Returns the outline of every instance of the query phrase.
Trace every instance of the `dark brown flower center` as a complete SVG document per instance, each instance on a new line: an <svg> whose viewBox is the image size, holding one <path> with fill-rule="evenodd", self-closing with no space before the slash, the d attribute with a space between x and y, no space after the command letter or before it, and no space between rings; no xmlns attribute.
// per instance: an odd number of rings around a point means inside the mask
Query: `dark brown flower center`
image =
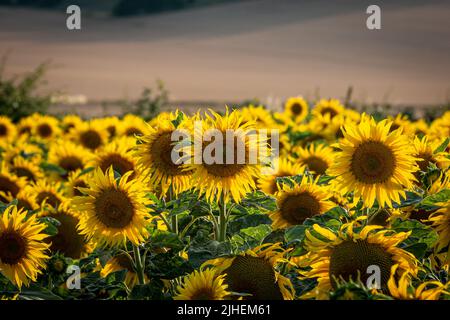
<svg viewBox="0 0 450 320"><path fill-rule="evenodd" d="M245 143L241 138L234 136L234 141L232 146L228 144L224 133L221 147L213 148L213 146L217 146L217 143L214 143L214 138L210 139L213 141L205 141L203 144L202 151L204 152L203 156L211 156L211 158L215 160L219 157L222 163L215 163L207 164L207 161L203 160L203 164L207 171L212 175L220 177L233 177L244 169L249 160L249 151ZM216 156L216 152L220 153ZM245 154L238 154L243 152ZM230 159L227 161L228 156Z"/></svg>
<svg viewBox="0 0 450 320"><path fill-rule="evenodd" d="M83 168L83 161L79 158L75 156L66 156L68 157L61 158L59 162L59 166L65 170L65 171L70 172Z"/></svg>
<svg viewBox="0 0 450 320"><path fill-rule="evenodd" d="M358 181L367 184L383 183L393 176L396 164L395 157L390 148L380 142L372 141L368 141L360 144L356 149L352 157L351 164L351 171Z"/></svg>
<svg viewBox="0 0 450 320"><path fill-rule="evenodd" d="M43 123L45 124L42 124L38 125L37 130L38 135L43 138L47 138L51 136L53 132L52 128L50 125Z"/></svg>
<svg viewBox="0 0 450 320"><path fill-rule="evenodd" d="M279 209L284 220L286 220L289 224L294 225L302 224L306 219L314 216L320 213L320 204L314 196L307 192L305 192L295 195L289 195L280 205Z"/></svg>
<svg viewBox="0 0 450 320"><path fill-rule="evenodd" d="M356 241L348 240L336 246L332 251L330 258L330 265L329 274L332 285L335 290L337 286L336 279L339 280L349 281L351 279L355 281L359 278L365 285L370 275L374 273L370 271L369 266L376 266L380 268L380 275L381 287L385 288L390 277L390 270L394 263L390 254L384 248L377 244L369 243L364 240L358 240Z"/></svg>
<svg viewBox="0 0 450 320"><path fill-rule="evenodd" d="M0 124L0 137L3 137L8 135L8 127L7 129L6 125L2 124Z"/></svg>
<svg viewBox="0 0 450 320"><path fill-rule="evenodd" d="M36 197L36 200L38 204L42 204L44 201L45 199L45 202L53 207L56 207L60 205L61 204L61 200L58 196L51 192L47 191L43 191L39 193L38 193Z"/></svg>
<svg viewBox="0 0 450 320"><path fill-rule="evenodd" d="M36 177L34 176L33 172L28 169L29 168L21 167L14 167L11 169L11 173L12 172L19 177L25 177L30 181L36 181Z"/></svg>
<svg viewBox="0 0 450 320"><path fill-rule="evenodd" d="M103 172L107 172L105 171L111 166L113 166L113 169L121 175L122 175L129 171L133 171L134 170L134 166L133 162L132 162L121 155L119 154L108 154L107 156L103 157L100 161L99 167L101 168ZM134 172L131 177L129 178L134 178Z"/></svg>
<svg viewBox="0 0 450 320"><path fill-rule="evenodd" d="M328 168L328 164L322 159L318 157L314 156L311 156L303 160L303 163L307 165L309 170L312 171L318 175L322 175L325 174L325 173Z"/></svg>
<svg viewBox="0 0 450 320"><path fill-rule="evenodd" d="M291 108L292 113L296 116L300 115L303 109L301 105L298 103L294 103Z"/></svg>
<svg viewBox="0 0 450 320"><path fill-rule="evenodd" d="M187 173L183 171L181 166L176 164L172 161L171 154L174 147L171 136L173 132L165 132L158 136L154 141L150 147L150 152L155 162L153 165L159 169L159 170L167 175L171 176L186 175Z"/></svg>
<svg viewBox="0 0 450 320"><path fill-rule="evenodd" d="M113 188L102 191L95 201L95 210L97 218L107 227L112 228L117 228L119 229L124 228L129 225L133 218L134 214L134 207L132 203L126 194L119 190Z"/></svg>
<svg viewBox="0 0 450 320"><path fill-rule="evenodd" d="M14 265L20 262L26 253L27 245L25 241L21 235L13 231L6 231L0 234L0 261L4 264Z"/></svg>
<svg viewBox="0 0 450 320"><path fill-rule="evenodd" d="M133 127L129 127L125 132L126 137L127 136L132 136L130 137L137 136L141 136L143 135L142 131L137 128Z"/></svg>
<svg viewBox="0 0 450 320"><path fill-rule="evenodd" d="M63 254L67 257L74 259L79 259L84 251L85 247L85 241L83 236L79 234L77 230L77 225L80 220L70 214L64 213L59 213L53 217L61 223L58 227L58 232L56 235L49 238L49 241L51 241L51 250L54 252L59 252Z"/></svg>
<svg viewBox="0 0 450 320"><path fill-rule="evenodd" d="M0 191L2 191L6 194L10 193L15 198L17 194L20 190L19 186L13 181L7 177L5 176L0 176ZM6 198L0 195L0 201L4 202L8 202Z"/></svg>
<svg viewBox="0 0 450 320"><path fill-rule="evenodd" d="M276 280L274 269L268 261L262 258L244 255L246 256L236 256L230 267L224 271L226 278L225 282L229 285L229 290L235 292L251 294L252 296L247 298L254 300L278 300L282 299L282 294Z"/></svg>
<svg viewBox="0 0 450 320"><path fill-rule="evenodd" d="M336 110L333 108L330 107L326 107L322 109L321 112L322 115L326 115L327 113L330 114L330 118L332 118L336 116L337 114Z"/></svg>
<svg viewBox="0 0 450 320"><path fill-rule="evenodd" d="M102 145L102 140L100 134L94 130L88 130L83 132L82 132L80 136L80 141L83 146L92 150L96 149Z"/></svg>

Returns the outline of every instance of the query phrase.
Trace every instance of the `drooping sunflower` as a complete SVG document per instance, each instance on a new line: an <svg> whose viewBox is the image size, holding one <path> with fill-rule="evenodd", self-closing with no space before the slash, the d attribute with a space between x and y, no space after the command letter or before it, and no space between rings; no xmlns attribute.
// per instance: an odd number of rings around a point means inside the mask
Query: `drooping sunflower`
<svg viewBox="0 0 450 320"><path fill-rule="evenodd" d="M245 195L256 188L255 181L260 175L265 155L263 151L268 142L258 137L256 130L249 122L242 124L242 119L238 112L234 111L229 113L228 109L223 117L211 110L212 117L207 113L203 125L194 127L194 146L187 149L190 153L190 162L185 165L186 170L193 171L192 180L200 194L204 194L210 203L221 199L226 202L232 198L235 202L240 202Z"/></svg>
<svg viewBox="0 0 450 320"><path fill-rule="evenodd" d="M439 235L439 240L436 245L436 252L439 253L442 251L447 250L446 255L447 257L445 263L448 264L450 263L450 199L444 203L440 204L441 208L435 212L431 214L429 220L432 224L432 226Z"/></svg>
<svg viewBox="0 0 450 320"><path fill-rule="evenodd" d="M387 206L392 207L392 201L400 203L400 197L406 198L405 190L412 188L415 180L414 173L417 169L413 155L413 150L406 136L401 135L401 129L389 132L390 124L386 119L378 123L372 118L363 117L359 125L348 124L343 129L344 138L340 140L339 145L341 152L337 152L334 163L327 172L330 176L337 176L332 183L336 188L345 192L354 191L355 198L362 198L365 207L371 207L376 199L381 207Z"/></svg>
<svg viewBox="0 0 450 320"><path fill-rule="evenodd" d="M225 275L225 282L228 286L228 290L236 293L247 294L243 299L258 300L292 300L294 297L294 289L291 281L277 270L280 265L290 263L285 257L287 251L283 249L279 243L274 244L266 244L262 245L238 255L226 257L221 257L211 260L205 262L201 267L213 266L217 270L218 274Z"/></svg>
<svg viewBox="0 0 450 320"><path fill-rule="evenodd" d="M283 184L275 195L278 210L270 213L269 216L272 220L272 226L274 229L285 228L290 226L302 224L306 219L326 212L336 205L328 199L332 196L325 187L318 185L310 178L303 176L301 182L299 183L292 181L292 186L288 184Z"/></svg>
<svg viewBox="0 0 450 320"><path fill-rule="evenodd" d="M394 298L402 300L438 300L444 294L450 294L446 290L448 286L438 281L427 281L423 282L417 287L413 286L412 279L413 277L410 272L405 272L399 277L398 282L395 276L397 270L399 266L394 264L391 271L391 276L387 284L389 289L389 292Z"/></svg>
<svg viewBox="0 0 450 320"><path fill-rule="evenodd" d="M135 145L135 139L129 138L121 138L113 141L108 144L95 154L89 166L101 168L104 173L107 169L112 166L115 171L122 175L129 171L133 172L130 178L133 178L137 172L137 160L132 151L131 151Z"/></svg>
<svg viewBox="0 0 450 320"><path fill-rule="evenodd" d="M304 168L301 164L292 162L291 160L285 157L280 157L275 160L274 167L274 174L262 175L258 180L258 188L267 194L274 195L278 190L277 178L284 177L294 176L300 174L304 172Z"/></svg>
<svg viewBox="0 0 450 320"><path fill-rule="evenodd" d="M0 202L6 202L11 195L14 199L21 190L25 187L26 183L26 177L20 177L10 172L8 167L5 162L1 162L0 165Z"/></svg>
<svg viewBox="0 0 450 320"><path fill-rule="evenodd" d="M303 121L307 116L309 111L309 107L307 102L306 101L303 97L292 97L286 100L284 107L286 115L296 123L299 123Z"/></svg>
<svg viewBox="0 0 450 320"><path fill-rule="evenodd" d="M35 126L33 128L33 135L45 141L48 141L60 135L61 131L58 119L54 117L45 115L36 116L35 122Z"/></svg>
<svg viewBox="0 0 450 320"><path fill-rule="evenodd" d="M76 143L87 149L93 151L103 146L107 142L108 138L108 132L101 122L85 122L81 123L78 127L73 128L69 133L69 137Z"/></svg>
<svg viewBox="0 0 450 320"><path fill-rule="evenodd" d="M42 170L35 162L27 160L21 157L17 157L13 159L13 163L9 166L9 170L14 174L19 177L25 177L28 182L35 182L40 179L44 177Z"/></svg>
<svg viewBox="0 0 450 320"><path fill-rule="evenodd" d="M44 179L36 182L27 187L27 190L29 193L34 195L34 199L38 205L42 208L49 206L55 208L62 204L66 199L63 193L64 187L60 182L50 182Z"/></svg>
<svg viewBox="0 0 450 320"><path fill-rule="evenodd" d="M146 197L147 191L146 186L136 179L130 181L129 177L131 172L126 173L116 181L112 168L110 168L104 174L101 169L97 168L88 182L88 188L79 188L86 195L77 197L72 200L73 210L79 213L81 220L79 225L81 234L91 237L101 245L123 245L128 240L136 245L142 243L148 235L146 228L148 221L151 217L149 213L152 210L146 207L152 202Z"/></svg>
<svg viewBox="0 0 450 320"><path fill-rule="evenodd" d="M16 206L9 206L3 213L0 222L0 272L20 289L23 284L28 286L31 281L36 281L38 275L45 266L45 260L48 259L46 252L49 246L43 240L49 236L42 232L46 227L46 225L38 222L35 215L27 216L26 211L18 210Z"/></svg>
<svg viewBox="0 0 450 320"><path fill-rule="evenodd" d="M154 127L149 126L147 134L139 138L140 142L136 148L137 164L149 177L151 185L156 189L159 187L161 188L161 196L165 196L170 187L175 195L191 188L191 182L192 170L184 170L182 164L173 162L171 154L175 147L175 143L172 139L172 135L176 131L189 130L189 125L188 120L184 120L177 128L172 121L177 118L176 114L172 114L170 119L159 121L158 126Z"/></svg>
<svg viewBox="0 0 450 320"><path fill-rule="evenodd" d="M334 158L334 153L333 149L323 144L311 144L310 146L305 148L299 147L295 148L294 151L298 157L297 161L302 165L306 166L313 174L317 175L324 175L327 169L332 165Z"/></svg>
<svg viewBox="0 0 450 320"><path fill-rule="evenodd" d="M124 282L129 289L132 289L135 285L139 283L139 278L133 266L130 256L124 253L120 253L108 260L105 265L100 271L100 275L105 278L110 274L122 270L126 270L126 273ZM146 284L149 281L148 277L144 274L144 280Z"/></svg>
<svg viewBox="0 0 450 320"><path fill-rule="evenodd" d="M225 275L220 275L218 271L213 268L207 268L209 269L196 270L192 273L184 277L180 284L177 287L177 291L173 298L175 300L222 300L231 294L227 289L229 287L225 282Z"/></svg>
<svg viewBox="0 0 450 320"><path fill-rule="evenodd" d="M79 233L78 226L80 220L76 213L70 208L69 201L65 201L56 209L52 209L42 213L41 216L48 216L56 220L60 223L57 227L58 231L56 235L51 236L45 240L51 244L50 249L53 254L57 253L57 252L73 259L79 259L85 256L93 250L93 243L89 241L82 235Z"/></svg>
<svg viewBox="0 0 450 320"><path fill-rule="evenodd" d="M13 140L16 136L17 131L15 126L9 118L4 116L0 116L0 142L8 142Z"/></svg>
<svg viewBox="0 0 450 320"><path fill-rule="evenodd" d="M324 115L329 114L330 118L332 118L338 115L343 113L345 110L344 106L342 105L338 99L320 99L314 106L312 110L312 114L314 115L321 114L319 115Z"/></svg>
<svg viewBox="0 0 450 320"><path fill-rule="evenodd" d="M63 140L51 144L48 156L48 162L56 165L62 168L66 173L62 176L66 179L69 174L75 171L84 169L89 161L94 157L90 150L83 147L72 142Z"/></svg>
<svg viewBox="0 0 450 320"><path fill-rule="evenodd" d="M380 270L380 284L381 290L386 290L388 281L390 279L392 266L398 265L397 275L403 272L409 272L415 276L418 271L418 262L412 254L400 248L399 244L409 236L412 232L404 232L394 233L390 230L377 225L366 226L358 231L354 228L357 222L343 224L337 234L326 228L321 227L317 224L313 225L314 234L311 230L306 230L305 248L310 252L299 258L298 263L300 267L310 267L310 270L300 272L302 278L317 278L318 283L316 288L305 294L302 298L311 298L326 299L330 291L337 288L339 281L359 280L365 285L370 275L369 266L378 266Z"/></svg>

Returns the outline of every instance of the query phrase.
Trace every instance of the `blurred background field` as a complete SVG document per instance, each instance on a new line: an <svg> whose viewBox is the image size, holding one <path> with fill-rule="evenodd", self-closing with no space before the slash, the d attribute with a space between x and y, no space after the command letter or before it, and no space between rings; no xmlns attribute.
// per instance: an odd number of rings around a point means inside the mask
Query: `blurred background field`
<svg viewBox="0 0 450 320"><path fill-rule="evenodd" d="M450 42L450 3L446 1L382 1L378 3L382 9L382 31L369 31L365 26L369 1L346 0L337 2L294 0L249 0L245 1L221 0L108 0L95 1L37 0L0 0L0 55L8 55L2 77L3 81L31 71L44 61L49 62L45 75L46 85L37 87L36 95L52 94L50 113L78 113L86 117L120 114L135 104L151 105L154 98L159 108L170 109L179 108L189 113L202 106L223 109L225 104L235 106L250 102L261 103L278 111L288 96L303 95L311 102L320 97L336 97L360 110L385 110L394 114L400 111L414 112L416 117L424 117L448 108L450 97ZM65 28L66 6L73 3L80 5L82 12L82 31L69 31ZM152 92L145 92L143 88L151 88Z"/></svg>

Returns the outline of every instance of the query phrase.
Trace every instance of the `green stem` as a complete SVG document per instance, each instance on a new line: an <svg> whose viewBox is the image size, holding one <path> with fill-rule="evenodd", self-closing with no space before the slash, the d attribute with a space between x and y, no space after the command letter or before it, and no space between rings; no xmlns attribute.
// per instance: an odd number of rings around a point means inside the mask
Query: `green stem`
<svg viewBox="0 0 450 320"><path fill-rule="evenodd" d="M178 228L178 217L175 215L173 215L171 219L171 230L172 232L177 234L179 233ZM171 202L174 198L172 185L171 184L168 190L168 202Z"/></svg>
<svg viewBox="0 0 450 320"><path fill-rule="evenodd" d="M145 283L144 267L142 261L139 248L137 245L133 245L134 261L135 266L137 275L138 276L139 284L144 285Z"/></svg>
<svg viewBox="0 0 450 320"><path fill-rule="evenodd" d="M226 240L227 222L227 212L226 203L224 195L222 195L219 205L219 232L218 239L216 239L220 242L222 242Z"/></svg>

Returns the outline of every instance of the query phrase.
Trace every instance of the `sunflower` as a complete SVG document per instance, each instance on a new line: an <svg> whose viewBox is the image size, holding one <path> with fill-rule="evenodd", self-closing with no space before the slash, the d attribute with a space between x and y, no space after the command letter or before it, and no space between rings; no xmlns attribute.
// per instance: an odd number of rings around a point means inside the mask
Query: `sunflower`
<svg viewBox="0 0 450 320"><path fill-rule="evenodd" d="M450 160L447 156L447 152L435 152L436 148L441 144L438 140L437 143L432 143L429 141L427 136L422 137L421 139L416 136L414 139L414 146L415 150L414 154L417 159L417 164L421 172L427 172L430 164L434 164L438 167L442 169L448 168L450 164Z"/></svg>
<svg viewBox="0 0 450 320"><path fill-rule="evenodd" d="M149 133L149 128L145 121L141 118L132 114L127 114L123 119L119 126L119 135L122 136L133 137L138 136L142 136Z"/></svg>
<svg viewBox="0 0 450 320"><path fill-rule="evenodd" d="M130 178L133 178L137 172L137 162L131 149L135 146L135 139L125 138L120 138L122 139L117 139L107 145L95 154L90 164L93 167L100 167L104 173L111 165L115 171L122 175L129 171L133 172Z"/></svg>
<svg viewBox="0 0 450 320"><path fill-rule="evenodd" d="M415 133L415 129L412 124L409 120L408 116L401 114L399 114L394 117L390 116L387 117L388 121L391 121L392 123L389 130L391 132L401 128L403 133L407 135L411 135Z"/></svg>
<svg viewBox="0 0 450 320"><path fill-rule="evenodd" d="M242 119L238 112L234 111L230 113L227 108L226 114L222 116L211 110L212 116L207 114L202 126L196 126L194 134L194 147L189 149L191 162L185 165L186 170L193 171L192 180L200 194L205 194L207 199L212 202L222 200L226 202L231 198L236 202L240 202L245 195L256 188L255 181L260 175L262 159L251 159L253 155L260 154L267 142L259 138L251 123L242 124ZM223 154L215 155L216 150L211 148L214 140L214 148L218 144ZM222 137L222 146L219 141L215 141L216 134ZM205 159L205 155L209 156L214 153L214 159ZM233 138L233 143L226 143ZM228 163L232 156L232 164Z"/></svg>
<svg viewBox="0 0 450 320"><path fill-rule="evenodd" d="M25 187L26 183L26 177L19 177L9 171L8 167L5 162L1 162L0 165L0 202L6 202L11 195L14 199L21 190Z"/></svg>
<svg viewBox="0 0 450 320"><path fill-rule="evenodd" d="M0 142L9 142L13 140L16 136L17 131L15 126L10 119L4 116L0 116Z"/></svg>
<svg viewBox="0 0 450 320"><path fill-rule="evenodd" d="M46 241L51 244L50 249L52 253L57 253L57 252L73 259L80 259L93 250L93 245L87 241L83 235L81 235L78 229L79 218L75 212L69 207L67 200L56 209L53 209L44 213L43 216L48 216L58 221L60 223L57 227L58 231L56 235L51 236Z"/></svg>
<svg viewBox="0 0 450 320"><path fill-rule="evenodd" d="M24 188L19 191L15 197L13 197L10 193L10 195L6 197L6 202L10 203L11 202L15 199L17 200L17 207L19 210L34 211L39 209L39 206L35 199L35 197L31 190L30 190L29 186L25 186Z"/></svg>
<svg viewBox="0 0 450 320"><path fill-rule="evenodd" d="M40 115L36 116L35 123L33 130L33 134L44 141L48 141L57 137L61 133L61 129L59 127L59 121L55 117L43 115L45 116Z"/></svg>
<svg viewBox="0 0 450 320"><path fill-rule="evenodd" d="M135 285L139 283L139 279L134 267L133 268L133 263L129 254L120 253L108 260L105 265L100 271L100 275L105 278L110 274L122 270L126 270L126 274L125 277L124 282L129 289L132 289ZM148 277L144 274L144 280L146 284L149 281Z"/></svg>
<svg viewBox="0 0 450 320"><path fill-rule="evenodd" d="M85 122L81 123L78 127L73 128L69 133L69 137L78 144L87 149L93 151L103 146L107 142L108 138L108 132L101 122Z"/></svg>
<svg viewBox="0 0 450 320"><path fill-rule="evenodd" d="M94 157L90 150L83 147L74 143L67 141L60 141L50 145L50 148L48 156L48 163L54 164L58 166L64 170L63 178L67 178L68 175L73 172L79 170L84 169L89 161Z"/></svg>
<svg viewBox="0 0 450 320"><path fill-rule="evenodd" d="M228 290L228 285L224 283L225 281L225 275L221 275L213 268L210 268L202 270L196 270L192 273L184 277L181 283L177 287L176 295L172 298L175 300L222 300L231 294Z"/></svg>
<svg viewBox="0 0 450 320"><path fill-rule="evenodd" d="M73 209L81 215L80 228L80 233L92 237L101 245L108 245L113 246L123 244L128 240L137 245L143 242L148 235L146 227L150 218L150 209L146 207L152 203L146 196L148 190L140 181L136 179L129 181L130 172L126 173L116 181L112 168L110 168L104 174L101 169L97 168L88 182L88 188L79 188L86 195L73 198Z"/></svg>
<svg viewBox="0 0 450 320"><path fill-rule="evenodd" d="M291 97L284 103L285 114L296 123L300 123L301 122L308 116L309 108L308 104L304 98L302 97Z"/></svg>
<svg viewBox="0 0 450 320"><path fill-rule="evenodd" d="M212 266L216 268L218 274L225 275L225 283L230 291L248 295L244 297L245 299L264 300L292 300L294 297L294 290L291 281L277 270L280 265L290 263L285 257L287 251L282 248L279 242L275 244L265 244L237 255L225 257L221 257L211 260L205 262L202 267Z"/></svg>
<svg viewBox="0 0 450 320"><path fill-rule="evenodd" d="M43 233L46 225L38 222L35 215L31 215L26 220L26 211L18 210L16 206L9 206L3 213L0 223L0 272L20 289L23 284L28 286L30 281L36 281L38 275L45 266L45 260L49 258L46 253L49 245L42 241L49 236Z"/></svg>
<svg viewBox="0 0 450 320"><path fill-rule="evenodd" d="M447 258L445 262L446 264L450 263L450 203L450 199L444 203L440 203L439 206L442 207L430 215L429 222L431 222L433 227L439 236L439 240L436 245L436 252L439 253L445 249L447 250L446 254Z"/></svg>
<svg viewBox="0 0 450 320"><path fill-rule="evenodd" d="M428 133L430 139L434 139L439 140L443 137L450 137L450 111L446 111L441 117L435 119L431 124Z"/></svg>
<svg viewBox="0 0 450 320"><path fill-rule="evenodd" d="M36 124L36 120L39 116L36 114L31 116L25 117L21 119L20 120L17 125L17 131L19 135L23 137L27 137L31 135Z"/></svg>
<svg viewBox="0 0 450 320"><path fill-rule="evenodd" d="M425 136L427 133L429 129L429 127L428 123L424 120L422 119L420 119L412 123L412 125L414 129L414 133L419 136Z"/></svg>
<svg viewBox="0 0 450 320"><path fill-rule="evenodd" d="M29 193L34 195L34 200L43 208L49 206L53 208L56 208L66 200L66 199L63 193L63 185L59 182L50 182L46 180L39 180L26 188Z"/></svg>
<svg viewBox="0 0 450 320"><path fill-rule="evenodd" d="M339 281L361 280L366 285L369 275L368 271L369 266L378 266L380 270L380 287L383 291L387 289L387 283L391 276L391 267L398 264L397 273L409 272L415 276L418 271L418 262L412 254L400 248L399 244L409 237L412 232L402 232L396 233L377 225L364 226L358 233L355 229L356 222L343 224L337 234L316 224L313 225L314 234L311 230L306 230L305 248L310 252L299 258L298 263L300 267L310 267L310 270L300 272L302 279L316 278L318 283L315 289L305 294L302 298L312 298L325 299L330 291L337 288Z"/></svg>
<svg viewBox="0 0 450 320"><path fill-rule="evenodd" d="M77 170L70 173L69 173L67 181L64 192L65 196L69 198L72 198L76 196L81 196L83 195L79 189L80 188L86 188L88 185L88 179L89 175L81 170Z"/></svg>
<svg viewBox="0 0 450 320"><path fill-rule="evenodd" d="M332 164L334 159L333 157L334 153L333 149L323 144L311 144L308 148L296 147L294 150L298 158L298 162L302 165L306 166L313 174L318 175L324 175L326 171Z"/></svg>
<svg viewBox="0 0 450 320"><path fill-rule="evenodd" d="M317 114L324 115L329 114L330 118L332 118L338 115L343 113L345 110L344 106L342 105L338 99L320 99L314 106L312 110L312 114L315 115L319 115Z"/></svg>
<svg viewBox="0 0 450 320"><path fill-rule="evenodd" d="M251 104L238 110L242 115L243 119L243 123L248 122L253 122L256 128L261 129L272 129L277 127L277 126L270 112L265 107L261 105L255 106Z"/></svg>
<svg viewBox="0 0 450 320"><path fill-rule="evenodd" d="M115 138L118 134L121 121L117 118L118 117L112 116L110 117L109 117L101 119L102 125L108 132L110 140L111 139Z"/></svg>
<svg viewBox="0 0 450 320"><path fill-rule="evenodd" d="M191 188L190 178L191 180L192 170L184 170L182 164L177 164L172 161L171 154L175 147L172 138L172 134L177 130L187 130L189 125L188 120L184 120L177 128L171 120L160 120L157 127L153 127L149 126L147 130L147 134L139 138L140 143L136 146L137 165L149 176L151 185L155 188L161 187L161 196L165 195L170 187L175 195ZM173 113L170 117L174 120L177 116Z"/></svg>
<svg viewBox="0 0 450 320"><path fill-rule="evenodd" d="M267 194L273 195L278 191L277 178L284 177L294 176L300 174L304 172L304 167L300 164L294 163L289 159L285 157L280 157L275 160L275 173L271 175L262 175L258 180L258 188Z"/></svg>
<svg viewBox="0 0 450 320"><path fill-rule="evenodd" d="M44 175L40 167L35 163L31 161L25 159L21 157L15 157L12 163L9 167L10 172L14 174L19 177L25 177L27 181L31 182L35 182L40 179L44 178Z"/></svg>
<svg viewBox="0 0 450 320"><path fill-rule="evenodd" d="M13 164L15 157L21 157L36 164L40 164L43 156L43 152L41 148L34 144L28 143L25 137L19 137L15 144L11 144L9 143L3 148L4 150L1 156L5 163Z"/></svg>
<svg viewBox="0 0 450 320"><path fill-rule="evenodd" d="M67 133L74 128L78 127L83 121L78 115L70 114L65 116L64 117L61 122L62 127L64 131L64 133Z"/></svg>
<svg viewBox="0 0 450 320"><path fill-rule="evenodd" d="M355 198L362 198L365 207L371 207L376 199L381 207L386 206L392 207L392 200L400 204L400 197L406 198L405 189L411 189L415 180L414 173L417 169L412 149L407 138L401 134L401 129L389 133L390 123L385 120L377 123L371 118L363 117L359 125L348 124L343 129L344 138L340 140L339 147L341 151L336 154L335 161L326 173L337 178L332 182L335 188L347 192L354 191Z"/></svg>
<svg viewBox="0 0 450 320"><path fill-rule="evenodd" d="M390 294L396 299L407 300L438 300L442 294L450 294L446 290L447 286L439 281L426 281L421 283L418 287L414 287L412 283L412 276L410 272L404 272L397 281L395 275L397 270L399 266L397 264L393 266L392 265L391 276L387 284L389 289Z"/></svg>
<svg viewBox="0 0 450 320"><path fill-rule="evenodd" d="M304 175L300 183L292 181L293 187L287 184L283 184L275 195L278 209L270 213L269 216L273 222L272 221L272 226L274 229L285 228L290 226L302 224L306 219L326 212L336 205L328 199L332 196L331 195L326 187L318 186L316 182Z"/></svg>

